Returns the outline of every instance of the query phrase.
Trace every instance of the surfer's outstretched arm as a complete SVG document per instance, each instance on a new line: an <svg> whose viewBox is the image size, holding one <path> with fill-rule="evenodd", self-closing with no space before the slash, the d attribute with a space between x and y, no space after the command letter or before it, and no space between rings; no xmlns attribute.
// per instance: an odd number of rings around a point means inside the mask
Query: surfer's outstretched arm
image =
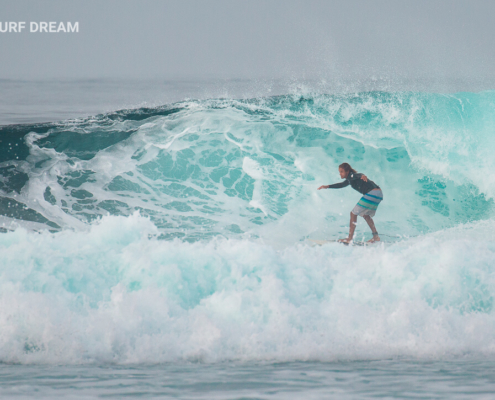
<svg viewBox="0 0 495 400"><path fill-rule="evenodd" d="M349 181L347 180L344 181L339 183L338 183L330 185L324 185L320 186L317 190L324 189L331 189L336 188L334 189L343 188L349 185Z"/></svg>

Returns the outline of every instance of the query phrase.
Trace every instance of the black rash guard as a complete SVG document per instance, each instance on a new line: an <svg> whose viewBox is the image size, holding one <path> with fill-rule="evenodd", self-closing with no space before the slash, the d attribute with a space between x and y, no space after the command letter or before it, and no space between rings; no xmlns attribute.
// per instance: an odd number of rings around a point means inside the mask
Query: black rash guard
<svg viewBox="0 0 495 400"><path fill-rule="evenodd" d="M336 188L342 188L351 185L352 188L361 193L365 194L369 192L374 189L380 189L379 186L369 179L366 182L360 178L364 175L361 173L357 173L349 172L349 173L345 181L338 183L330 185L327 188L331 189Z"/></svg>

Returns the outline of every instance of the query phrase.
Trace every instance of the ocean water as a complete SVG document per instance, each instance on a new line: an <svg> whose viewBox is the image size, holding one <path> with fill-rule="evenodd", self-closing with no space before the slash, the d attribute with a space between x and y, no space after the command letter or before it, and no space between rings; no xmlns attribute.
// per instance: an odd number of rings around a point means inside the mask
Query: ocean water
<svg viewBox="0 0 495 400"><path fill-rule="evenodd" d="M4 123L0 128L0 388L1 397L71 397L280 398L491 398L495 376L495 272L495 173L495 91L441 93L421 91L377 90L321 91L280 85L246 92L247 82L237 83L234 97L218 86L210 96L199 82L162 95L174 100L159 105L141 104L150 86L140 86L129 95L131 107L120 109L106 90L114 84L71 83L80 95L71 97L69 87L54 85L42 106L23 102L32 84L3 82L13 99L0 115ZM332 243L314 248L309 239L334 239L347 236L350 211L361 195L350 189L316 191L320 185L339 182L338 165L346 161L380 185L385 195L374 220L383 242L366 248ZM372 236L365 222L359 219L355 238L365 241Z"/></svg>

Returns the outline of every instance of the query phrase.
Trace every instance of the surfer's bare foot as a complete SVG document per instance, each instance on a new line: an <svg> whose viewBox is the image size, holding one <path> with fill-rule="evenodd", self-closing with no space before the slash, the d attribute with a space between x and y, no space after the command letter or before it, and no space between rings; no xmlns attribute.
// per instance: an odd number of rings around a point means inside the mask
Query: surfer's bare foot
<svg viewBox="0 0 495 400"><path fill-rule="evenodd" d="M380 237L378 235L374 235L373 238L366 242L369 243L373 243L378 242L380 241Z"/></svg>
<svg viewBox="0 0 495 400"><path fill-rule="evenodd" d="M350 243L352 240L352 238L346 238L344 239L339 239L338 242L343 243Z"/></svg>

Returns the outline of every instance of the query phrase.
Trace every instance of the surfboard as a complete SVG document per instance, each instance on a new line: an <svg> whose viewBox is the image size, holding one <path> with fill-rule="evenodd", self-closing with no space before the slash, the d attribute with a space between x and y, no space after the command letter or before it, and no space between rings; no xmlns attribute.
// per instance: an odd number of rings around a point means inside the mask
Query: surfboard
<svg viewBox="0 0 495 400"><path fill-rule="evenodd" d="M311 242L315 244L313 245L322 245L332 243L338 243L343 245L360 246L365 246L374 244L375 243L370 243L359 241L354 241L350 243L339 242L338 240L321 240L307 239Z"/></svg>

